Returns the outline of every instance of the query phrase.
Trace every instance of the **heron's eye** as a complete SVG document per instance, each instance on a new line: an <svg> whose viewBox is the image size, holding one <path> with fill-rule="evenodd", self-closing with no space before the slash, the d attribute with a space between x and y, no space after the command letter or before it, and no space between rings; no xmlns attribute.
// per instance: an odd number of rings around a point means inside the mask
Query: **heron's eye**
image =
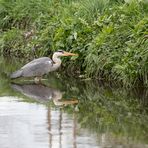
<svg viewBox="0 0 148 148"><path fill-rule="evenodd" d="M63 50L59 50L56 52L64 53L64 51Z"/></svg>

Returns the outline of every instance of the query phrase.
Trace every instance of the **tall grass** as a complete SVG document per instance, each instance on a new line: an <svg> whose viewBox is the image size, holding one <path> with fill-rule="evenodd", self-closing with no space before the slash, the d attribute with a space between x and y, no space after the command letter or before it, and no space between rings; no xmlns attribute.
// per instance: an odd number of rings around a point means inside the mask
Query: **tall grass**
<svg viewBox="0 0 148 148"><path fill-rule="evenodd" d="M29 53L33 50L35 50L37 55L40 56L46 55L50 52L60 49L79 53L79 57L71 59L71 61L64 59L64 65L69 71L73 71L82 75L85 77L89 77L110 80L120 82L125 86L132 86L139 85L148 86L148 52L147 29L148 20L147 16L148 12L148 4L146 0L141 1L139 0L124 1L114 0L72 0L64 0L60 1L56 0L48 0L42 1L38 0L8 1L0 0L0 26L1 30L0 41L1 52L7 51L13 55L14 51L18 50L23 53ZM24 38L24 34L33 30L33 34L29 38ZM13 32L19 32L18 35Z"/></svg>

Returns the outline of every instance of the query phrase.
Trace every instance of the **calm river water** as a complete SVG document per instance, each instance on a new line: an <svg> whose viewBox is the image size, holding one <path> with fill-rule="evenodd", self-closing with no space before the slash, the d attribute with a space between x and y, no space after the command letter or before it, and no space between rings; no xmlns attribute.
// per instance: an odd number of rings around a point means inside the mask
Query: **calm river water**
<svg viewBox="0 0 148 148"><path fill-rule="evenodd" d="M72 78L62 77L55 73L45 76L41 84L35 84L30 78L29 80L23 79L17 80L12 82L8 76L10 73L23 65L23 63L13 59L5 59L0 56L0 148L148 148L148 93L147 89L137 88L130 90L122 89L124 88L114 87L100 82L80 80Z"/></svg>

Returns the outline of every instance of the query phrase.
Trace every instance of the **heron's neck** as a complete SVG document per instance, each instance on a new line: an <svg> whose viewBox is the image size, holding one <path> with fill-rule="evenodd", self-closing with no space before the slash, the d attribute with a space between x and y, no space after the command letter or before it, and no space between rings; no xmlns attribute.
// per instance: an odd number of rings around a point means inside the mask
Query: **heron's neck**
<svg viewBox="0 0 148 148"><path fill-rule="evenodd" d="M54 63L53 66L54 70L55 70L60 67L61 63L61 59L56 55L53 55L52 59Z"/></svg>

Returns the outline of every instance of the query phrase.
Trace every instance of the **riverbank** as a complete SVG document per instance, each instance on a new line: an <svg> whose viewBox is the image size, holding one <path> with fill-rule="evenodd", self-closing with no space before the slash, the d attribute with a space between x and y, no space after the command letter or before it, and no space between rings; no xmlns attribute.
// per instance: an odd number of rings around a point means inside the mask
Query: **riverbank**
<svg viewBox="0 0 148 148"><path fill-rule="evenodd" d="M86 78L91 78L100 79L118 82L128 87L141 85L147 87L148 85L148 51L147 28L148 20L147 16L148 10L148 5L146 0L140 1L136 0L132 0L129 2L114 0L103 0L99 1L95 0L83 0L79 1L75 0L67 1L60 1L52 0L54 1L26 0L21 1L16 0L15 2L10 1L0 0L0 4L1 8L0 13L0 50L1 54L15 56L22 58L31 58L50 55L56 50L61 49L74 52L79 54L79 57L68 59L67 58L63 59L63 67L72 72L76 75L79 75Z"/></svg>

